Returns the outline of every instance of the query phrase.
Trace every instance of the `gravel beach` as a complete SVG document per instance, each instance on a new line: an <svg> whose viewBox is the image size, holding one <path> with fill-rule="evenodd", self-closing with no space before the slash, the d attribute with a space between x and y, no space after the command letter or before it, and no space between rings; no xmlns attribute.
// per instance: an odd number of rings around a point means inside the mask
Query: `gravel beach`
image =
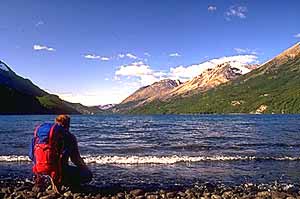
<svg viewBox="0 0 300 199"><path fill-rule="evenodd" d="M104 188L88 185L75 189L71 189L67 187L62 187L59 193L55 193L50 185L43 191L35 189L32 181L28 179L5 179L0 181L0 198L15 199L31 198L50 199L56 198L75 199L83 199L87 198L102 199L137 199L182 198L192 199L195 198L207 199L211 198L212 199L251 198L256 198L265 199L269 198L284 199L294 199L292 198L300 199L300 184L280 184L276 182L268 184L255 184L249 183L232 186L220 184L203 183L180 189L172 190L163 190L123 189L120 187L110 187Z"/></svg>

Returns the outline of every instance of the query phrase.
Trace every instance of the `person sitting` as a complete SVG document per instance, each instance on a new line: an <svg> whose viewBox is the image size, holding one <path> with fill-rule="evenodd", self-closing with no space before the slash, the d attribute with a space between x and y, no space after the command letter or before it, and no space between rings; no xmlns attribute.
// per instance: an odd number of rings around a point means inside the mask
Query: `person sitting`
<svg viewBox="0 0 300 199"><path fill-rule="evenodd" d="M64 127L65 131L64 142L64 148L62 158L62 184L73 185L79 185L83 183L87 183L91 181L92 179L92 173L85 163L83 159L81 157L79 152L77 140L75 136L69 131L70 125L70 117L67 115L60 115L55 118L55 123L60 125ZM69 158L71 161L75 166L73 166L69 165Z"/></svg>
<svg viewBox="0 0 300 199"><path fill-rule="evenodd" d="M35 129L33 138L31 144L29 156L34 163L32 170L35 175L36 184L43 184L41 179L44 176L50 177L52 184L54 187L63 185L75 187L79 186L81 184L90 182L92 179L92 173L81 157L79 151L76 137L69 131L70 125L70 117L67 115L60 115L55 118L55 124L47 123L42 124ZM69 165L69 158L74 165L75 166Z"/></svg>

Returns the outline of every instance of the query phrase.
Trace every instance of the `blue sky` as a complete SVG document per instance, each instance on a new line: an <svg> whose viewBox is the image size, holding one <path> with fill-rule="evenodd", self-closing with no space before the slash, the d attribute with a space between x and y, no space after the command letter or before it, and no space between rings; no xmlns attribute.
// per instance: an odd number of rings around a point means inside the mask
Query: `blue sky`
<svg viewBox="0 0 300 199"><path fill-rule="evenodd" d="M194 0L81 0L64 1L54 0L49 1L31 0L2 0L0 4L0 39L1 49L0 59L7 63L18 74L31 80L40 87L65 99L74 102L80 102L86 105L94 105L112 103L118 103L139 87L164 78L169 78L186 80L198 74L207 67L208 60L214 59L214 63L218 63L224 60L237 60L242 63L261 63L274 56L300 40L300 0L294 0L282 1L262 0L220 0L216 1Z"/></svg>

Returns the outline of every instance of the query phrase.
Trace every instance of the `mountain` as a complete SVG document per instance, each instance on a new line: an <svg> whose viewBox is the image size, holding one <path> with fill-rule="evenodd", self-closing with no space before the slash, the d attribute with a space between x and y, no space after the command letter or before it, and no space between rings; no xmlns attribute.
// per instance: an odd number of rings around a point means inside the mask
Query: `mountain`
<svg viewBox="0 0 300 199"><path fill-rule="evenodd" d="M115 106L112 110L115 112L123 112L137 107L142 106L153 101L153 100L160 99L161 96L164 96L164 94L170 91L181 84L182 83L178 80L165 79L158 82L156 82L148 86L143 87L134 92L133 94L128 97L119 104Z"/></svg>
<svg viewBox="0 0 300 199"><path fill-rule="evenodd" d="M246 68L248 66L244 66L234 67L230 62L226 62L216 66L213 68L208 69L192 79L176 87L167 93L163 94L165 95L160 98L163 100L169 99L178 96L186 96L193 95L193 94L206 91L219 85L235 79L244 73L251 71L250 67Z"/></svg>
<svg viewBox="0 0 300 199"><path fill-rule="evenodd" d="M256 69L235 79L203 92L199 92L186 97L178 96L167 101L156 100L144 106L130 110L129 113L141 113L145 114L156 113L300 113L300 43L298 43L293 46L272 59L261 65Z"/></svg>
<svg viewBox="0 0 300 199"><path fill-rule="evenodd" d="M204 92L221 84L225 83L234 79L245 73L249 72L257 66L252 65L242 66L239 64L231 62L225 62L214 67L206 70L199 75L188 81L181 83L178 79L177 81L168 79L153 83L152 85L141 88L125 99L122 103L115 107L115 112L122 112L144 106L156 100L163 101L168 101L174 98L179 97L186 97L200 92Z"/></svg>
<svg viewBox="0 0 300 199"><path fill-rule="evenodd" d="M25 93L29 95L38 96L42 96L47 94L46 92L42 90L31 82L29 79L25 79L19 76L4 63L5 62L0 61L0 85L1 85L17 90L17 91Z"/></svg>
<svg viewBox="0 0 300 199"><path fill-rule="evenodd" d="M61 113L74 114L92 114L98 111L97 109L91 107L87 107L80 104L70 103L60 99L58 96L50 94L40 88L34 84L29 80L22 77L18 75L8 66L4 62L0 61L0 89L1 99L0 110L0 114L57 114Z"/></svg>

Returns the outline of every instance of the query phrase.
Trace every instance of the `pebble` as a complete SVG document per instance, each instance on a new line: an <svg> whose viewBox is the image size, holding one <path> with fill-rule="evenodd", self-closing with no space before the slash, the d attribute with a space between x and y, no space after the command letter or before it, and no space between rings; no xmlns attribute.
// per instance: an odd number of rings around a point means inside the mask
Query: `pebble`
<svg viewBox="0 0 300 199"><path fill-rule="evenodd" d="M124 199L125 198L125 194L121 192L117 193L118 198L120 199Z"/></svg>
<svg viewBox="0 0 300 199"><path fill-rule="evenodd" d="M159 197L159 195L147 195L147 197L145 198L150 199L158 199ZM139 199L143 199L144 197L143 198L139 198Z"/></svg>
<svg viewBox="0 0 300 199"><path fill-rule="evenodd" d="M261 191L263 192L258 192L257 195L259 197L267 198L271 196L271 193L267 191Z"/></svg>
<svg viewBox="0 0 300 199"><path fill-rule="evenodd" d="M70 188L66 187L62 187L60 195L56 193L49 187L43 191L42 190L34 191L33 185L30 181L19 182L11 180L11 182L1 181L0 186L0 198L9 199L25 199L29 198L50 199L55 199L59 198L64 199L172 199L192 199L196 198L207 199L227 199L242 198L246 199L250 198L265 199L271 198L282 199L300 199L300 184L280 184L277 182L274 184L255 184L249 183L236 186L228 186L221 184L215 184L215 185L208 183L202 184L198 184L190 188L178 190L161 190L149 192L142 189L126 190L117 192L113 192L106 191L105 194L100 191L105 191L96 187L92 188L91 187L87 188L85 192L72 192Z"/></svg>
<svg viewBox="0 0 300 199"><path fill-rule="evenodd" d="M233 197L233 192L231 191L226 191L222 194L222 198L227 199L229 199Z"/></svg>
<svg viewBox="0 0 300 199"><path fill-rule="evenodd" d="M181 197L185 197L187 194L181 191L180 190L177 194Z"/></svg>
<svg viewBox="0 0 300 199"><path fill-rule="evenodd" d="M211 199L222 199L222 197L218 195L214 194L211 196Z"/></svg>
<svg viewBox="0 0 300 199"><path fill-rule="evenodd" d="M166 194L167 198L174 198L176 196L176 192L169 192Z"/></svg>
<svg viewBox="0 0 300 199"><path fill-rule="evenodd" d="M132 194L134 196L140 196L145 194L144 190L140 189L136 189L131 191L130 190L130 194Z"/></svg>

